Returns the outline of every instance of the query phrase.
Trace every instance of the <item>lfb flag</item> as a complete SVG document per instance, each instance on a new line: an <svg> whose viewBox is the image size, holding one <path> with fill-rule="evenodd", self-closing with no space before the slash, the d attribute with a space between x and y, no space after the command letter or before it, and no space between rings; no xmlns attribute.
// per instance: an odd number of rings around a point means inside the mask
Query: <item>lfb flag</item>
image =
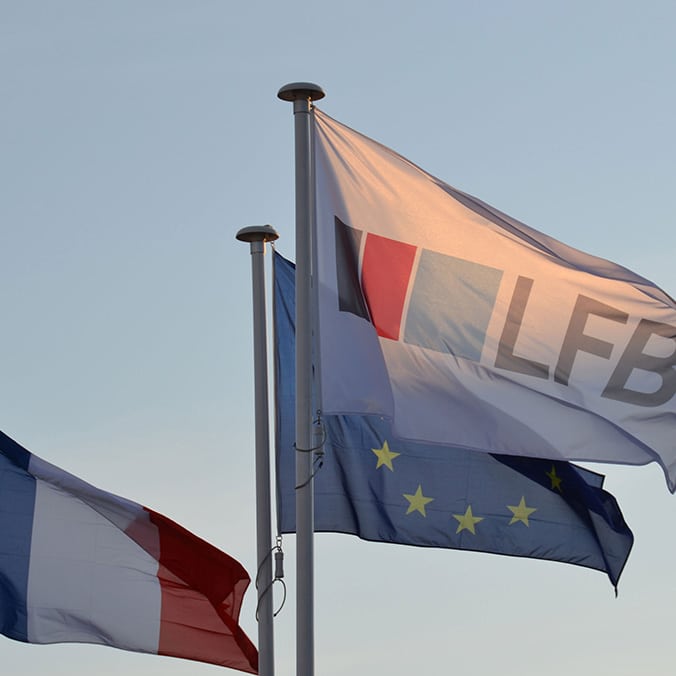
<svg viewBox="0 0 676 676"><path fill-rule="evenodd" d="M394 152L315 111L319 317L322 410L327 414L372 413L390 417L394 432L402 438L506 454L641 465L655 460L663 467L672 493L676 488L676 307L673 299L649 281L620 266L569 247L513 219L486 204L439 181Z"/></svg>

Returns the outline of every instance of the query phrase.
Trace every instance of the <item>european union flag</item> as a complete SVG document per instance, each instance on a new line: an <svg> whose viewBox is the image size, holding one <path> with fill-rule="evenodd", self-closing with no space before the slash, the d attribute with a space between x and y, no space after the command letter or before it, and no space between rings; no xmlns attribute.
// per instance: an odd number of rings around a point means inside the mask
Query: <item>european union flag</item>
<svg viewBox="0 0 676 676"><path fill-rule="evenodd" d="M602 489L604 476L564 462L473 452L464 449L397 440L392 434L390 422L380 416L322 416L323 447L316 464L315 489L315 531L351 533L365 540L454 549L461 549L559 561L605 571L616 588L634 539L613 496ZM275 252L274 299L276 404L277 512L280 533L295 533L295 364L294 323L295 267Z"/></svg>

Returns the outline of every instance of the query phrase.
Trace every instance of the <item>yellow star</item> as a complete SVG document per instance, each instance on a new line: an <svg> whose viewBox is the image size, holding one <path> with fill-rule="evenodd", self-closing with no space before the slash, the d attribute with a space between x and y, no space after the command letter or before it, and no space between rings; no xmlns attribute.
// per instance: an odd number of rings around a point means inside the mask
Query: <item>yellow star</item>
<svg viewBox="0 0 676 676"><path fill-rule="evenodd" d="M538 509L527 507L523 495L518 506L513 506L507 505L508 509L514 514L509 524L510 526L518 521L520 521L528 527L529 525L528 516Z"/></svg>
<svg viewBox="0 0 676 676"><path fill-rule="evenodd" d="M459 523L456 533L457 534L466 529L470 531L472 534L476 534L475 529L475 524L476 524L484 519L484 517L475 517L472 512L471 505L469 505L464 515L453 514L453 516Z"/></svg>
<svg viewBox="0 0 676 676"><path fill-rule="evenodd" d="M556 473L556 469L553 464L551 471L545 474L550 478L551 482L551 490L557 490L560 492L562 492L561 486L562 480Z"/></svg>
<svg viewBox="0 0 676 676"><path fill-rule="evenodd" d="M387 441L385 441L381 449L371 449L378 459L376 470L382 466L385 466L393 472L393 467L392 460L400 455L401 453L391 452Z"/></svg>
<svg viewBox="0 0 676 676"><path fill-rule="evenodd" d="M418 511L426 518L425 505L434 500L433 498L425 497L422 492L421 485L418 486L415 494L403 494L405 498L410 502L406 514L409 514L414 511Z"/></svg>

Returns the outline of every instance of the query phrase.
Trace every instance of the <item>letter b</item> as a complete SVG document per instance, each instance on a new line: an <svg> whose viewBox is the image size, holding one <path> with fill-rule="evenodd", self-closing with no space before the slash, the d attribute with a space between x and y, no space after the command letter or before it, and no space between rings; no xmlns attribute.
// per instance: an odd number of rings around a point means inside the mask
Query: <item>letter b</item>
<svg viewBox="0 0 676 676"><path fill-rule="evenodd" d="M655 407L663 404L670 400L676 392L676 327L663 323L642 319L639 323L602 394L603 397L641 406ZM661 386L655 392L643 392L627 389L625 386L634 368L655 373L659 376L662 382ZM653 334L670 339L674 342L674 350L668 357L656 357L643 352L644 348Z"/></svg>

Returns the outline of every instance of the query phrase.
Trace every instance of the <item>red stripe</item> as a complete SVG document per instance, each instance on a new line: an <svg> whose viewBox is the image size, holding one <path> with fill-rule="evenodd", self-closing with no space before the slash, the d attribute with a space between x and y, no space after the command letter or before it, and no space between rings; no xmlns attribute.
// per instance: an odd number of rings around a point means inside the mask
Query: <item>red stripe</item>
<svg viewBox="0 0 676 676"><path fill-rule="evenodd" d="M257 650L237 623L244 594L250 579L244 568L237 561L171 520L144 507L151 523L137 521L125 532L159 562L157 575L161 589L161 612L158 654L212 663L251 673L257 673Z"/></svg>
<svg viewBox="0 0 676 676"><path fill-rule="evenodd" d="M362 286L369 310L370 316L379 336L395 340L399 339L403 309L417 247L373 234L368 234L365 245L362 266Z"/></svg>

